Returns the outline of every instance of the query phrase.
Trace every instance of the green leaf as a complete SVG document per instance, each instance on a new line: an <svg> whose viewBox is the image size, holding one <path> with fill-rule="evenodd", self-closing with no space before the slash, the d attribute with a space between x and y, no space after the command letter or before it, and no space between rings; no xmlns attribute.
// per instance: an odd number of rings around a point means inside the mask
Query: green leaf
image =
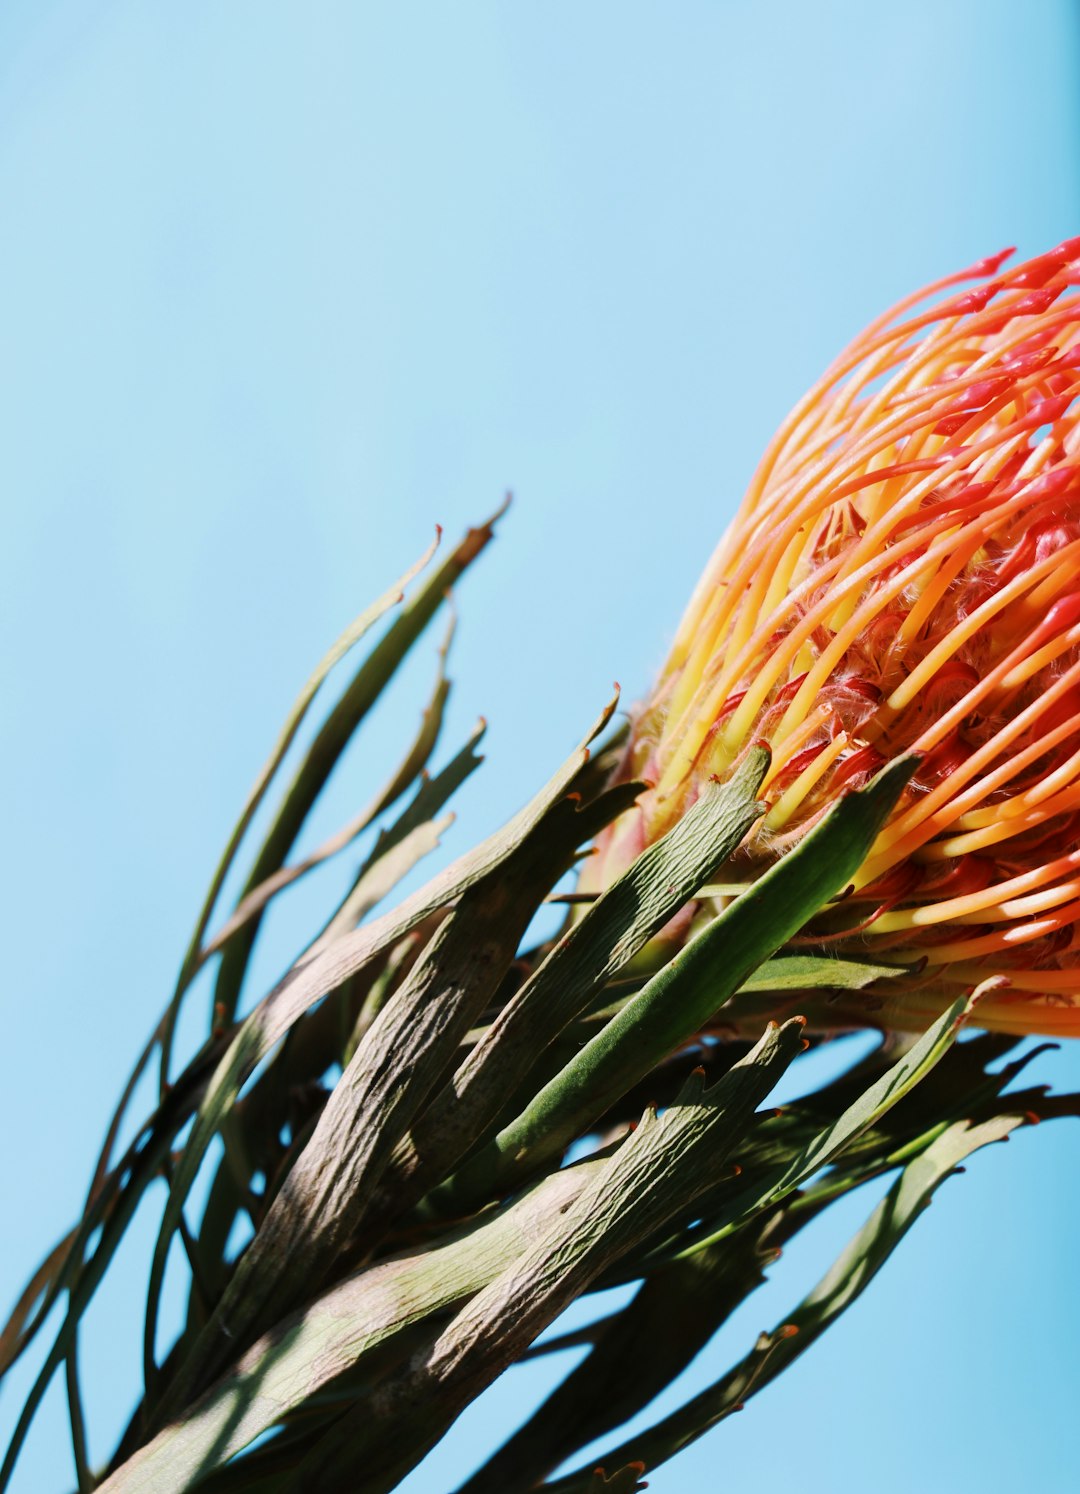
<svg viewBox="0 0 1080 1494"><path fill-rule="evenodd" d="M778 1203L825 1166L829 1165L857 1138L875 1124L928 1074L953 1044L976 1002L970 998L958 1000L931 1026L907 1052L832 1123L820 1131L785 1164L753 1190L744 1190L720 1215L711 1219L708 1231L681 1250L681 1256L715 1243L752 1215Z"/></svg>
<svg viewBox="0 0 1080 1494"><path fill-rule="evenodd" d="M55 1298L55 1292L50 1290L59 1277L68 1259L76 1233L74 1228L52 1249L31 1277L12 1310L0 1336L0 1376L10 1368L34 1334L48 1307Z"/></svg>
<svg viewBox="0 0 1080 1494"><path fill-rule="evenodd" d="M751 1353L719 1381L648 1431L631 1437L603 1457L608 1466L633 1458L643 1460L651 1470L669 1459L741 1406L807 1349L860 1295L930 1201L933 1192L967 1157L984 1145L1003 1140L1024 1121L1021 1115L1004 1114L972 1126L964 1122L953 1125L903 1169L892 1188L818 1285L772 1332L761 1336ZM587 1494L591 1472L584 1469L544 1486L551 1494Z"/></svg>
<svg viewBox="0 0 1080 1494"><path fill-rule="evenodd" d="M340 1487L362 1474L365 1494L385 1494L433 1446L465 1404L490 1383L606 1266L682 1210L717 1181L731 1152L745 1133L756 1108L803 1045L801 1020L779 1027L772 1023L757 1046L707 1091L700 1070L661 1117L650 1111L567 1209L515 1263L467 1303L429 1346L416 1352L406 1367L386 1380L356 1415L346 1414L306 1458L298 1471L298 1487Z"/></svg>
<svg viewBox="0 0 1080 1494"><path fill-rule="evenodd" d="M627 963L692 898L701 881L734 852L763 809L755 799L768 764L768 753L757 749L748 754L740 772L731 781L704 794L669 834L645 851L623 875L553 947L547 957L496 1017L457 1072L421 1118L386 1185L394 1192L397 1210L403 1210L423 1192L424 1181L444 1176L487 1129L545 1049L586 1006L595 990Z"/></svg>
<svg viewBox="0 0 1080 1494"><path fill-rule="evenodd" d="M429 831L440 811L461 785L484 761L475 751L486 731L486 723L481 720L463 748L434 776L424 776L412 797L394 822L380 831L370 854L359 869L352 887L319 936L304 953L303 959L309 958L342 934L351 931L386 894L399 878L388 878L386 862L401 864L406 858L399 852L402 845Z"/></svg>
<svg viewBox="0 0 1080 1494"><path fill-rule="evenodd" d="M252 1070L302 1014L428 917L497 869L544 817L552 805L565 796L588 757L588 746L583 744L530 803L492 836L403 901L397 908L352 933L343 936L297 965L241 1024L211 1079L176 1167L151 1268L145 1362L148 1393L154 1380L152 1318L160 1293L168 1249L179 1224L182 1207L210 1142ZM605 727L615 707L614 699L602 714L586 740L587 744Z"/></svg>
<svg viewBox="0 0 1080 1494"><path fill-rule="evenodd" d="M242 898L232 915L214 937L203 946L199 956L199 966L221 949L236 932L264 909L275 896L343 850L395 803L424 770L437 743L450 690L450 682L445 673L445 662L452 634L452 629L439 652L439 668L432 696L422 713L420 726L399 767L370 803L346 825L299 862L283 867Z"/></svg>
<svg viewBox="0 0 1080 1494"><path fill-rule="evenodd" d="M168 1159L170 1143L186 1117L200 1082L199 1061L189 1066L187 1079L173 1087L159 1106L151 1123L144 1127L93 1198L77 1228L59 1271L49 1283L34 1324L43 1320L60 1290L68 1291L68 1310L26 1399L0 1469L0 1490L6 1489L33 1418L53 1375L74 1346L79 1323L125 1234L146 1189L159 1176ZM93 1253L84 1260L87 1244L100 1223L102 1232ZM15 1352L20 1354L28 1341L24 1335Z"/></svg>
<svg viewBox="0 0 1080 1494"><path fill-rule="evenodd" d="M417 825L393 844L379 847L325 929L304 954L309 959L331 945L345 934L353 931L420 862L437 848L443 836L454 822L453 812Z"/></svg>
<svg viewBox="0 0 1080 1494"><path fill-rule="evenodd" d="M327 717L300 764L258 852L240 898L246 897L283 866L309 813L352 736L384 690L412 645L416 642L460 576L488 544L503 509L481 527L470 530L435 573L408 603L359 669ZM214 1004L228 1022L233 1017L260 919L257 914L224 949L215 989Z"/></svg>
<svg viewBox="0 0 1080 1494"><path fill-rule="evenodd" d="M459 1488L458 1494L502 1494L509 1489L538 1487L553 1470L588 1445L616 1430L642 1411L682 1373L746 1296L763 1281L761 1234L770 1227L771 1221L722 1247L650 1272L629 1304L604 1322L538 1347L538 1352L590 1342L592 1348L533 1414L483 1466Z"/></svg>
<svg viewBox="0 0 1080 1494"><path fill-rule="evenodd" d="M378 1346L478 1291L521 1255L536 1235L579 1194L603 1161L589 1161L544 1180L512 1205L472 1223L432 1247L421 1248L352 1274L305 1308L284 1319L249 1350L236 1365L177 1420L157 1434L100 1487L109 1494L165 1494L190 1488L196 1479L222 1464Z"/></svg>
<svg viewBox="0 0 1080 1494"><path fill-rule="evenodd" d="M493 999L538 904L569 863L578 844L592 834L590 811L566 797L559 798L499 866L468 890L435 932L426 950L363 1037L321 1114L313 1135L295 1163L238 1267L211 1321L170 1391L168 1406L176 1408L191 1391L200 1389L258 1332L303 1300L323 1279L365 1222L374 1192L393 1149L427 1097L458 1056L461 1040L479 1011Z"/></svg>
<svg viewBox="0 0 1080 1494"><path fill-rule="evenodd" d="M223 885L249 826L324 681L336 665L392 607L401 603L407 586L432 558L438 543L438 534L432 545L388 590L350 624L319 663L301 691L269 756L250 791L214 874L183 960L175 991L163 1019L161 1079L162 1087L167 1083L172 1038L181 1001L201 961L203 941ZM267 867L263 875L250 875L244 893L253 892L257 886L280 867L288 850L287 845L277 865Z"/></svg>
<svg viewBox="0 0 1080 1494"><path fill-rule="evenodd" d="M915 766L907 757L888 765L867 788L844 797L798 847L779 860L764 876L673 957L535 1097L526 1108L452 1178L429 1196L431 1207L447 1213L464 1213L510 1185L562 1150L654 1065L707 1024L727 999L831 897L844 889L857 871Z"/></svg>
<svg viewBox="0 0 1080 1494"><path fill-rule="evenodd" d="M818 990L860 990L874 982L910 974L908 967L878 964L821 955L784 955L765 961L740 987L737 995Z"/></svg>

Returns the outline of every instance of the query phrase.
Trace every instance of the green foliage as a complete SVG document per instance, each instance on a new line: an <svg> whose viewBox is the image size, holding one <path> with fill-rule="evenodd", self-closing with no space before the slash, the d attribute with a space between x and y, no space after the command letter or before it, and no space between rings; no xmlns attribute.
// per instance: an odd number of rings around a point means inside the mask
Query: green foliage
<svg viewBox="0 0 1080 1494"><path fill-rule="evenodd" d="M477 734L433 774L447 693L446 644L419 731L370 803L310 857L289 862L298 833L342 753L456 581L488 543L491 523L471 532L389 623L316 733L271 814L234 908L218 916L221 892L325 678L416 580L417 566L348 630L306 685L229 838L170 998L119 1102L81 1219L32 1276L0 1338L0 1375L32 1349L42 1360L0 1476L5 1488L47 1385L64 1369L80 1489L280 1494L300 1489L388 1491L435 1445L464 1406L513 1363L574 1341L588 1355L460 1494L542 1488L580 1494L634 1494L648 1471L735 1411L814 1341L857 1298L941 1183L967 1155L1031 1120L1077 1112L1075 1099L1013 1088L1022 1065L994 1068L1012 1041L987 1037L956 1043L971 1006L959 1001L916 1041L889 1039L848 1071L779 1112L764 1105L780 1074L827 1038L803 1021L913 972L789 943L831 899L841 896L910 775L910 762L891 763L868 788L844 797L796 849L714 915L707 891L738 851L757 817L767 754L758 748L556 936L523 946L532 921L593 837L632 807L642 785L612 779L619 757L610 704L567 762L507 825L396 903L387 903L399 881L439 844L453 792L478 767ZM778 1251L836 1198L885 1173L896 1174L890 1192L817 1288L716 1383L652 1427L563 1478L555 1470L647 1409L758 1284ZM104 1469L88 1467L78 1377L79 1324L151 1184L169 1185L148 1284L143 1400ZM314 865L347 850L365 830L373 836L344 900L323 919L300 958L238 1019L251 951L265 910ZM170 1081L173 1034L196 973L217 960L215 1000L200 1048ZM568 1339L534 1342L572 1301L619 1282L639 1283L627 1306ZM166 1259L179 1238L191 1278L185 1326L159 1364L155 1351ZM158 1056L161 1095L123 1156L113 1154L139 1075ZM192 1187L217 1136L225 1143L201 1210L191 1209ZM235 1262L226 1243L245 1218L254 1238ZM677 952L669 928L680 915L697 931ZM51 1343L44 1334L58 1302L66 1308Z"/></svg>

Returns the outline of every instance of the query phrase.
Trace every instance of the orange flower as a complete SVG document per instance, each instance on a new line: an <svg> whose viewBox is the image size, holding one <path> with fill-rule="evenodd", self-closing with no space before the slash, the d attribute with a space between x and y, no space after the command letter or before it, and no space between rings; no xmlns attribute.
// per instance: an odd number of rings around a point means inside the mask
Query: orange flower
<svg viewBox="0 0 1080 1494"><path fill-rule="evenodd" d="M920 1025L963 988L1000 974L1010 985L980 1008L984 1026L1080 1035L1080 348L1080 238L1010 270L999 254L908 298L868 328L839 358L778 431L687 609L655 691L636 716L624 771L656 785L600 846L593 879L602 885L642 847L663 833L710 779L727 774L751 742L764 739L774 754L763 792L769 811L732 866L730 896L805 834L840 793L865 783L883 762L910 749L923 758L914 779L873 848L850 895L823 912L806 933L836 952L917 965L922 974L888 1004L889 1021Z"/></svg>

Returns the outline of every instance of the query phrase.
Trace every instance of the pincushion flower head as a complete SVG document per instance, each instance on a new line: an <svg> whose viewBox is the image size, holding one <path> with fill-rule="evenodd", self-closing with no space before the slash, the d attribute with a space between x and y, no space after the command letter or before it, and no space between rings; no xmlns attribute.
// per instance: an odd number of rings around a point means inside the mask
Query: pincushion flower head
<svg viewBox="0 0 1080 1494"><path fill-rule="evenodd" d="M914 751L920 764L850 890L805 930L806 941L917 971L887 1001L887 1018L917 1026L963 989L998 975L1008 983L979 1009L984 1026L1080 1035L1080 297L1080 238L1032 260L1004 270L1008 250L905 299L852 342L781 426L689 604L654 692L635 716L624 772L653 784L635 811L601 842L589 881L602 885L646 844L663 834L710 780L727 776L753 742L765 742L773 755L762 793L769 809L732 867L728 897L803 837L844 791L861 786L889 759Z"/></svg>

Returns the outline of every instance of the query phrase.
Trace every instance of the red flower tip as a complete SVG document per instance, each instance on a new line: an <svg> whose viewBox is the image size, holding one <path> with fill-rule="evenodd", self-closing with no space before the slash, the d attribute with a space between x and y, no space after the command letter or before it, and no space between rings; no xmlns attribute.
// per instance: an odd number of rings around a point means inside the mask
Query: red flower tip
<svg viewBox="0 0 1080 1494"><path fill-rule="evenodd" d="M1001 287L996 283L992 283L961 294L944 303L940 309L943 315L960 316L981 312Z"/></svg>
<svg viewBox="0 0 1080 1494"><path fill-rule="evenodd" d="M1016 378L1025 377L1037 371L1048 363L1054 356L1057 350L1051 346L1040 345L1038 348L1021 351L1020 346L1011 354L1001 359L1001 366L1009 371ZM1043 344L1043 334L1034 340Z"/></svg>
<svg viewBox="0 0 1080 1494"><path fill-rule="evenodd" d="M993 255L984 258L976 262L956 277L958 279L979 278L983 276L995 274L1004 262L1016 252L1015 246L1010 246Z"/></svg>

